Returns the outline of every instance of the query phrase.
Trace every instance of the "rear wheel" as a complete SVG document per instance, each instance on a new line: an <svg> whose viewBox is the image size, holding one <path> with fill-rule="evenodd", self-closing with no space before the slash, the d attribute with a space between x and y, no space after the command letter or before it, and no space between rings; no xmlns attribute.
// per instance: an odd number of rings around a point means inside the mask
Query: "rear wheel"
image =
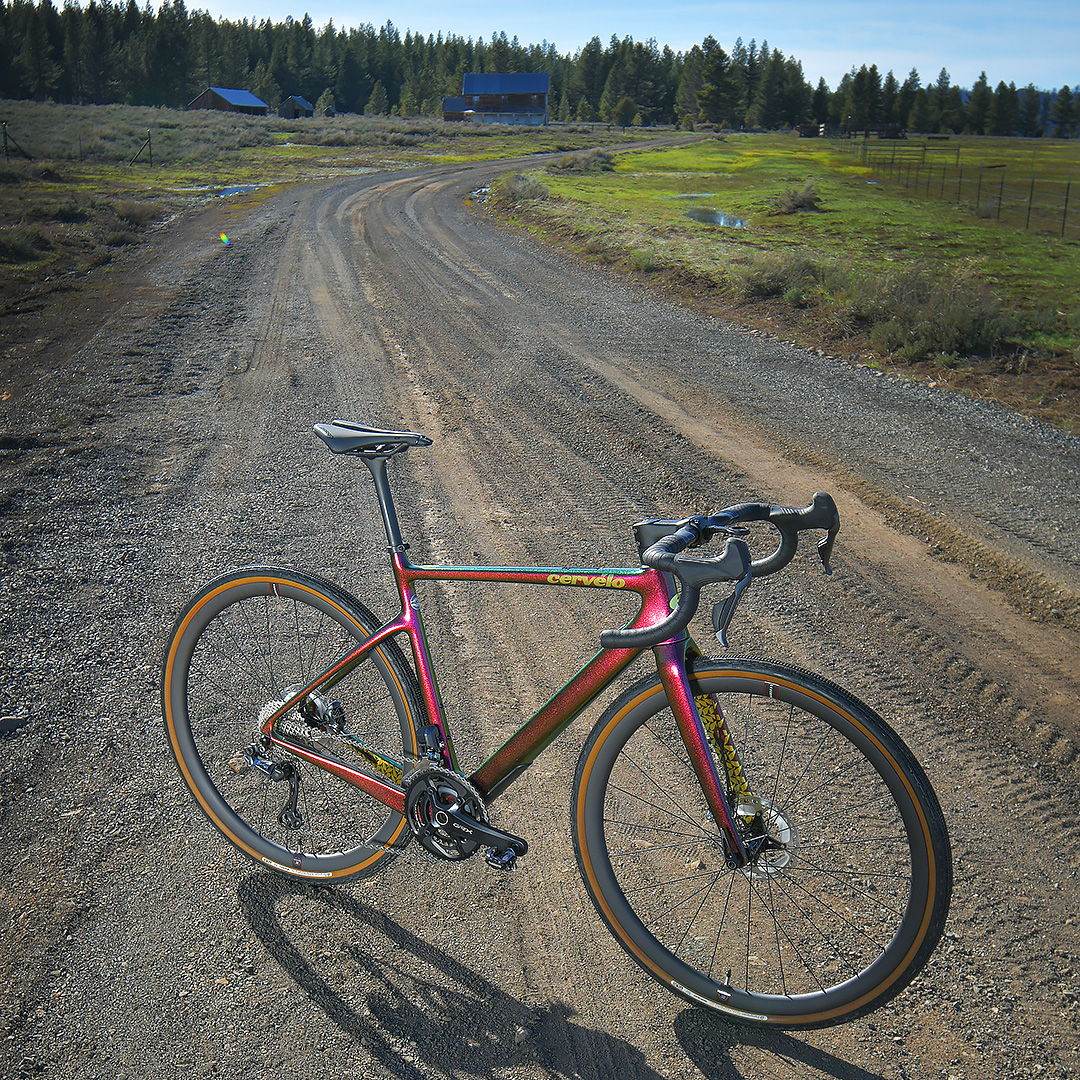
<svg viewBox="0 0 1080 1080"><path fill-rule="evenodd" d="M411 834L405 820L359 788L260 738L263 721L292 695L374 633L381 625L362 604L337 587L310 575L257 566L217 578L193 599L177 623L164 660L162 689L165 726L180 772L202 810L229 840L255 861L293 877L336 878L369 874L386 865ZM402 757L416 755L416 730L423 725L415 676L398 646L391 640L374 648L365 661L325 697L315 694L276 723L295 743L328 753L399 784Z"/></svg>
<svg viewBox="0 0 1080 1080"><path fill-rule="evenodd" d="M736 799L745 836L759 844L759 855L745 868L731 870L662 687L655 677L639 681L604 712L581 754L575 783L574 837L579 866L597 910L626 951L650 974L686 999L750 1023L815 1027L841 1023L873 1010L898 993L923 968L943 930L951 892L951 854L944 820L928 780L906 747L874 712L835 685L798 669L754 659L697 662L690 670L694 696L711 699L724 717L750 793ZM713 752L718 775L728 776L720 755Z"/></svg>

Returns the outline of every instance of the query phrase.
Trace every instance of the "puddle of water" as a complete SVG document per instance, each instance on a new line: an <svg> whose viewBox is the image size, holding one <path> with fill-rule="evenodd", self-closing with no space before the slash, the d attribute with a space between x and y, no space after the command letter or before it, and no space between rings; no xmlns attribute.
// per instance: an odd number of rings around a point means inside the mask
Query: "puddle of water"
<svg viewBox="0 0 1080 1080"><path fill-rule="evenodd" d="M734 228L743 228L747 226L747 221L719 211L704 207L690 207L685 212L685 216L699 222Z"/></svg>
<svg viewBox="0 0 1080 1080"><path fill-rule="evenodd" d="M217 192L217 196L229 196L257 190L259 185L248 185L244 186L236 186L223 188Z"/></svg>

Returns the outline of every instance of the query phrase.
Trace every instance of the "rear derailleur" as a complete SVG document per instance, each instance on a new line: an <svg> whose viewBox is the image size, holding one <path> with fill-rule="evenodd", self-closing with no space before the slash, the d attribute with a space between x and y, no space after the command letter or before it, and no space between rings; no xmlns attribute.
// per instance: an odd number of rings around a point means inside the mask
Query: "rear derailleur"
<svg viewBox="0 0 1080 1080"><path fill-rule="evenodd" d="M487 810L481 795L469 781L453 771L432 765L415 774L406 786L405 803L407 821L421 846L439 859L455 862L471 857L481 846L488 846L486 862L493 867L509 870L515 869L517 857L527 854L528 846L524 839L497 829L489 824Z"/></svg>
<svg viewBox="0 0 1080 1080"><path fill-rule="evenodd" d="M278 815L278 823L287 829L292 830L302 828L303 818L298 806L301 778L299 764L291 761L276 761L263 756L258 741L246 748L243 754L246 765L262 772L272 781L277 782L287 781L289 785L289 792Z"/></svg>

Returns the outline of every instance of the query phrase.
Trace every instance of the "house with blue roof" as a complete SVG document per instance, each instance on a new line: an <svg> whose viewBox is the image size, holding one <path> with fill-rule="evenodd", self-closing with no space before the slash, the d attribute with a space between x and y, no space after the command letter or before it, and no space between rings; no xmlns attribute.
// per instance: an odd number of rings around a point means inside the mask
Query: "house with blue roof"
<svg viewBox="0 0 1080 1080"><path fill-rule="evenodd" d="M550 74L546 73L471 73L463 75L462 96L443 99L443 119L488 124L507 124L531 126L546 125L549 121Z"/></svg>
<svg viewBox="0 0 1080 1080"><path fill-rule="evenodd" d="M217 87L209 87L189 103L188 109L210 109L256 115L269 115L269 106L250 91Z"/></svg>

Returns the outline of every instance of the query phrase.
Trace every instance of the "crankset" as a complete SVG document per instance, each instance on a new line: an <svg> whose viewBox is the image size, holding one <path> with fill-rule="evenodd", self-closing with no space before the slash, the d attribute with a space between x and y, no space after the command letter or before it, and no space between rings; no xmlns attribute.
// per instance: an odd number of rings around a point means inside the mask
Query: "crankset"
<svg viewBox="0 0 1080 1080"><path fill-rule="evenodd" d="M516 858L527 853L528 846L525 840L491 826L482 796L470 782L458 774L440 767L430 767L416 774L407 785L405 801L406 817L420 845L440 859L457 862L470 857L482 846L489 846L486 861L493 866L504 869L514 869Z"/></svg>

